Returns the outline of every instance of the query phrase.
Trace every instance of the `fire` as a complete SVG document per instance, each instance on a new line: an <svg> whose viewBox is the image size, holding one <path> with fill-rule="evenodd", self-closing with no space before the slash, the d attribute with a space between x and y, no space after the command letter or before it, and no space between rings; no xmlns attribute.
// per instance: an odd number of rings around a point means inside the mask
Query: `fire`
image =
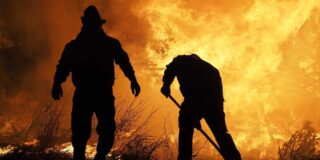
<svg viewBox="0 0 320 160"><path fill-rule="evenodd" d="M59 144L61 145L57 145L52 149L55 151L57 151L61 153L65 153L71 156L73 155L73 147L71 142L66 142L68 143ZM96 154L96 148L97 144L96 143L92 145L87 145L86 148L86 157L89 159L93 159ZM107 157L111 157L113 156L112 152L116 149L112 148L114 149L111 149L111 151L107 156ZM115 157L117 160L121 160L121 155L119 155Z"/></svg>
<svg viewBox="0 0 320 160"><path fill-rule="evenodd" d="M281 110L296 110L297 104L305 104L303 100L287 101L278 97L286 96L293 97L297 94L304 98L304 92L315 92L311 96L315 101L309 107L313 106L320 102L319 89L319 68L315 68L320 63L315 51L319 52L319 43L304 49L303 53L309 56L302 55L293 49L299 50L298 42L294 36L308 39L310 43L317 42L315 37L319 37L319 30L313 35L304 29L308 23L312 23L319 28L318 18L320 2L316 0L304 1L270 1L254 0L251 5L235 7L233 11L223 12L218 10L215 5L219 6L219 1L214 4L208 2L191 2L166 0L146 1L134 10L138 15L146 18L151 27L151 31L147 46L148 59L160 68L164 68L177 54L185 54L196 53L219 68L223 78L226 103L225 110L229 115L226 120L230 123L232 133L238 146L241 150L248 151L257 149L261 152L259 158L276 153L276 147L273 147L273 153L269 152L267 148L277 144L279 138L284 139L285 135L280 123L285 123L303 115L291 112L294 116L285 116L280 121ZM296 91L297 86L302 83L309 86L307 90ZM301 73L287 69L290 65L301 69ZM302 59L289 57L288 54L294 54ZM158 74L160 79L163 70L159 70ZM288 85L287 80L295 81ZM295 92L287 93L294 88ZM293 45L283 46L291 42ZM291 49L293 53L286 53ZM306 78L310 82L303 82Z"/></svg>
<svg viewBox="0 0 320 160"><path fill-rule="evenodd" d="M215 66L220 70L224 85L225 107L227 126L241 152L250 154L260 152L252 159L276 157L278 143L287 139L306 119L318 123L320 119L320 112L315 111L320 107L320 60L319 56L320 50L320 4L319 0L294 0L268 0L231 0L227 1L211 0L196 1L192 0L169 0L107 1L90 0L66 2L49 0L41 2L25 2L30 6L34 6L30 13L24 13L24 8L12 1L2 2L9 5L10 17L1 19L0 26L0 48L18 48L11 51L12 56L3 56L3 62L8 62L0 69L3 74L1 82L5 82L0 91L3 96L0 103L13 111L9 117L5 111L2 118L7 121L8 117L14 122L24 122L26 116L31 118L32 114L25 114L24 108L36 108L38 103L28 102L31 97L36 97L36 102L48 99L50 89L41 88L33 90L35 81L46 82L42 85L50 88L55 66L65 43L75 37L81 26L80 17L85 7L90 4L96 5L108 22L105 26L107 33L119 39L133 62L143 94L151 94L146 96L141 95L140 99L151 98L159 107L159 114L165 113L169 107L161 107L166 101L159 93L163 71L166 65L177 55L195 53ZM116 76L115 92L121 92L116 97L121 97L122 92L128 93L128 82L121 73ZM0 133L10 134L16 129L9 123L0 128ZM73 91L70 84L65 84L64 91L69 97L64 99L71 105L71 96ZM25 58L20 61L27 64L10 65L12 57L18 57L25 54ZM71 142L57 148L62 152L72 154ZM15 96L8 95L4 90L13 89L21 92ZM179 95L178 86L175 82L172 91L174 95ZM17 73L7 69L22 66ZM176 142L176 134L170 136L171 142ZM13 36L6 36L7 32L14 32ZM163 120L159 117L156 122L160 124ZM10 39L21 35L22 39ZM132 133L128 132L125 136L130 137ZM33 69L27 65L35 64ZM40 46L51 46L44 49ZM34 44L30 42L44 42ZM210 133L205 125L204 129ZM53 3L57 7L51 7Z"/></svg>
<svg viewBox="0 0 320 160"><path fill-rule="evenodd" d="M69 154L70 155L74 154L73 153L73 148L71 142L67 142L69 143L64 143L59 146L56 147L60 152Z"/></svg>
<svg viewBox="0 0 320 160"><path fill-rule="evenodd" d="M53 150L56 150L62 153L65 153L71 156L73 155L73 147L71 142L66 142L68 143L64 143L60 145L54 147L55 149ZM86 157L91 159L94 158L94 157L96 153L96 144L92 145L87 145L86 148Z"/></svg>
<svg viewBox="0 0 320 160"><path fill-rule="evenodd" d="M5 147L0 147L0 157L1 157L11 152L15 149L16 149L16 147L9 145Z"/></svg>
<svg viewBox="0 0 320 160"><path fill-rule="evenodd" d="M69 155L71 158L73 155L73 149L71 141L66 143L58 144L51 148L48 148L44 149L44 152L47 153L61 153ZM5 147L0 147L0 158L12 152L16 149L18 148L20 151L17 152L22 152L22 150L15 146L9 145ZM87 145L86 148L86 155L87 159L93 159L96 153L96 145L98 144L94 144L92 145ZM23 143L23 147L37 147L39 140L35 140L37 139L31 141ZM111 157L113 156L112 152L115 150L113 148L110 153L106 156ZM113 157L118 160L121 160L121 155L117 155L117 156Z"/></svg>
<svg viewBox="0 0 320 160"><path fill-rule="evenodd" d="M35 139L34 139L31 141L24 142L24 145L27 146L34 147L38 145L39 144L39 140Z"/></svg>

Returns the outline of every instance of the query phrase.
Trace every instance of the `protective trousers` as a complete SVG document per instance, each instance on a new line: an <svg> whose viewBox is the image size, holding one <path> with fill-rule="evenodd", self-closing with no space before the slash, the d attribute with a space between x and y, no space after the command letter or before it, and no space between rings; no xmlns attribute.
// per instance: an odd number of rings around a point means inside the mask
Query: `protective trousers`
<svg viewBox="0 0 320 160"><path fill-rule="evenodd" d="M226 125L225 119L225 115L223 111L223 106L205 106L203 107L214 108L204 111L205 109L201 107L193 106L196 104L193 102L189 102L186 99L182 104L179 116L179 149L178 160L192 160L192 141L194 130L194 124L204 118L206 122L211 130L226 160L240 160L241 158L240 154L235 145L231 136L228 132ZM204 109L202 113L198 110ZM193 109L199 109L196 111Z"/></svg>
<svg viewBox="0 0 320 160"><path fill-rule="evenodd" d="M96 131L99 136L98 143L96 148L97 152L95 160L105 159L105 156L108 154L112 147L114 142L114 133L116 127L114 117L115 115L114 98L112 94L107 95L102 93L100 94L96 94L88 92L82 93L82 91L77 91L76 89L73 100L72 117L72 143L74 150L74 160L85 160L85 151L87 142L91 134L91 122L93 114L95 112L98 122Z"/></svg>

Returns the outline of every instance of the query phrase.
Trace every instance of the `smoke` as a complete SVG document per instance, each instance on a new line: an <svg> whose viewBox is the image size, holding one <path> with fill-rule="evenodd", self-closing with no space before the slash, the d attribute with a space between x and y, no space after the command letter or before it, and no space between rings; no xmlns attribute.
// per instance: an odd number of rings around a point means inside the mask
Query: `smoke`
<svg viewBox="0 0 320 160"><path fill-rule="evenodd" d="M14 42L7 37L4 33L0 32L0 49L9 48L13 47L14 46Z"/></svg>
<svg viewBox="0 0 320 160"><path fill-rule="evenodd" d="M71 2L50 0L44 1L29 0L31 1L20 0L18 1L0 1L0 110L1 108L0 119L4 124L0 124L0 129L5 127L7 121L13 122L13 125L19 129L23 128L31 119L34 111L42 107L51 101L50 92L55 67L60 57L65 44L75 38L81 28L81 17L85 8L90 4L95 4L100 11L101 15L109 22L104 26L106 33L118 38L130 55L135 68L140 64L145 63L144 57L147 38L147 30L142 29L146 25L144 20L138 19L131 10L137 1L129 1L125 2L117 1L75 1ZM65 99L61 104L66 103L66 114L70 112L73 87L69 82L64 85ZM119 79L124 79L123 73L119 73ZM121 91L122 82L120 81L119 90ZM130 87L125 87L128 91Z"/></svg>
<svg viewBox="0 0 320 160"><path fill-rule="evenodd" d="M6 128L6 124L9 120L16 127L21 130L22 122L26 122L32 115L32 111L41 100L40 95L44 94L47 88L43 82L43 79L36 73L40 63L44 59L49 56L48 48L50 47L46 36L48 33L47 29L49 24L46 23L45 19L45 15L40 13L45 11L44 9L33 4L42 5L41 2L31 1L1 1L0 10L0 68L0 119L1 121L0 128ZM26 112L26 110L31 112Z"/></svg>

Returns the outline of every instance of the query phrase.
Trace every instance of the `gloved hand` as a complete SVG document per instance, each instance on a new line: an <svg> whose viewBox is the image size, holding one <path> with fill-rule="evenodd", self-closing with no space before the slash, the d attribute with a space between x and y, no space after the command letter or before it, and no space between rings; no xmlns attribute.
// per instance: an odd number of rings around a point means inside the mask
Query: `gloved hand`
<svg viewBox="0 0 320 160"><path fill-rule="evenodd" d="M163 85L161 89L161 92L167 99L170 94L172 92L170 90L170 86L167 86Z"/></svg>
<svg viewBox="0 0 320 160"><path fill-rule="evenodd" d="M60 100L61 97L63 97L63 92L62 88L60 84L54 84L52 88L52 90L51 95L54 100Z"/></svg>
<svg viewBox="0 0 320 160"><path fill-rule="evenodd" d="M137 81L132 81L131 84L131 89L133 94L137 97L139 95L140 91L140 87Z"/></svg>
<svg viewBox="0 0 320 160"><path fill-rule="evenodd" d="M194 120L193 123L194 128L198 129L199 131L201 128L201 124L200 120Z"/></svg>

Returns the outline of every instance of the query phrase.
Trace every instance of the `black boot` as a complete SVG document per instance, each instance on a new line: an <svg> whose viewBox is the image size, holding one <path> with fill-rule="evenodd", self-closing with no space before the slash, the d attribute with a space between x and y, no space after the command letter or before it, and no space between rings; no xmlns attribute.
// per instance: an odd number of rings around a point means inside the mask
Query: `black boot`
<svg viewBox="0 0 320 160"><path fill-rule="evenodd" d="M106 159L106 155L104 155L97 153L94 158L93 160L105 160Z"/></svg>

